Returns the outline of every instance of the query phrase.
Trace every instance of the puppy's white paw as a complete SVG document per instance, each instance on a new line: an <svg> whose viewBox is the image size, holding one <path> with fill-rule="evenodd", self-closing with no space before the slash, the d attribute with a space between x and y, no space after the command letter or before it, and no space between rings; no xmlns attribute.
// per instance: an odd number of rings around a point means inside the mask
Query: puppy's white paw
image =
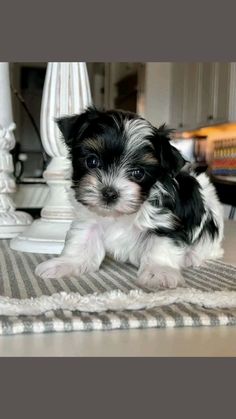
<svg viewBox="0 0 236 419"><path fill-rule="evenodd" d="M205 264L203 260L199 256L197 253L192 250L191 250L187 253L186 253L184 261L184 267L188 268L191 267L196 267L203 266Z"/></svg>
<svg viewBox="0 0 236 419"><path fill-rule="evenodd" d="M138 283L141 287L145 287L151 290L161 288L175 288L180 285L184 285L184 280L179 270L167 266L153 265L152 266L148 266L141 270L138 275Z"/></svg>
<svg viewBox="0 0 236 419"><path fill-rule="evenodd" d="M72 275L78 276L85 272L81 269L79 265L72 262L67 259L62 258L58 257L59 258L54 258L42 263L37 266L34 273L44 279L63 278L61 277Z"/></svg>

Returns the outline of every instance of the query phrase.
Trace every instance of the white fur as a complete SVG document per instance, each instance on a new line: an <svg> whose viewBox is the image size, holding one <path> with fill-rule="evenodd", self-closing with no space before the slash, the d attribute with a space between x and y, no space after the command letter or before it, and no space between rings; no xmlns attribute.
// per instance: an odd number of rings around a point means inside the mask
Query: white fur
<svg viewBox="0 0 236 419"><path fill-rule="evenodd" d="M223 235L223 219L221 206L216 196L215 191L206 175L202 174L196 178L202 187L202 194L206 210L211 210L220 229L219 237L213 241L208 236L204 236L196 245L189 246L183 245L176 245L170 238L147 235L147 230L158 226L172 227L176 221L175 217L170 213L161 214L156 207L152 207L146 200L137 213L123 215L119 215L107 212L106 217L96 214L74 200L75 205L76 217L67 236L64 249L61 256L42 263L36 269L36 273L43 278L56 278L68 275L80 275L86 272L98 270L106 253L110 253L117 260L131 263L139 268L138 277L139 284L150 288L165 287L175 287L182 281L180 269L185 266L202 264L204 260L216 258L222 256L221 242ZM195 238L199 235L203 224L194 233Z"/></svg>
<svg viewBox="0 0 236 419"><path fill-rule="evenodd" d="M153 128L149 122L143 119L139 118L140 119L135 119L127 120L124 124L126 133L129 140L127 144L127 149L128 153L130 151L137 150L137 147L142 147L146 142L150 147L150 142L147 138L148 136L152 136L153 134Z"/></svg>
<svg viewBox="0 0 236 419"><path fill-rule="evenodd" d="M162 208L157 208L151 205L152 204L146 201L138 212L135 221L136 226L141 230L143 231L149 229L154 229L159 226L159 227L174 228L175 224L176 224L177 220L173 213L170 212L172 211L168 211L162 212Z"/></svg>

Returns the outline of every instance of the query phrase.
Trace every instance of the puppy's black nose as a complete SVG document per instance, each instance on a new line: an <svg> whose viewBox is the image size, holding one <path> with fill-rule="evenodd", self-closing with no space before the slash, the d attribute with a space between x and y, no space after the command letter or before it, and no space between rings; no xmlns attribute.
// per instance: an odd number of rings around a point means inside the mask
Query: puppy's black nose
<svg viewBox="0 0 236 419"><path fill-rule="evenodd" d="M107 203L110 203L115 201L116 199L117 201L118 196L118 192L114 189L111 187L106 187L102 190L102 194Z"/></svg>

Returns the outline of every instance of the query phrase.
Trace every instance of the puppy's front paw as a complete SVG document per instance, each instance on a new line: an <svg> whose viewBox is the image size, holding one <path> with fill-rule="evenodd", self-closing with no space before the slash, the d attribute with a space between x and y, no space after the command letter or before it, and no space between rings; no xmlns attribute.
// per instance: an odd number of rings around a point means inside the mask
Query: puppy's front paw
<svg viewBox="0 0 236 419"><path fill-rule="evenodd" d="M138 283L141 287L145 287L151 290L161 288L175 288L179 285L183 285L184 281L179 270L166 266L154 265L148 266L138 272Z"/></svg>
<svg viewBox="0 0 236 419"><path fill-rule="evenodd" d="M82 274L83 273L79 266L76 264L66 259L58 257L59 258L54 258L42 263L37 266L34 273L44 279L48 279L59 278L70 275L74 275L78 276Z"/></svg>
<svg viewBox="0 0 236 419"><path fill-rule="evenodd" d="M191 267L197 267L206 265L206 264L203 260L203 259L199 257L199 256L195 251L191 250L185 256L184 263L184 267L188 268Z"/></svg>

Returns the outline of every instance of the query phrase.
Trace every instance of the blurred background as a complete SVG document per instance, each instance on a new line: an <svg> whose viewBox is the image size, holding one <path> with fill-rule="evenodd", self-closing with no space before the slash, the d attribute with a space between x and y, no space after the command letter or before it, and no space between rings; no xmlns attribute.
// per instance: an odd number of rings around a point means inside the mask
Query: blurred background
<svg viewBox="0 0 236 419"><path fill-rule="evenodd" d="M161 63L157 62L139 63L87 63L87 67L93 101L96 106L104 109L115 108L136 112L148 119L152 123L157 126L165 123L170 127L175 129L172 138L172 142L192 165L196 171L201 172L207 171L215 185L221 200L225 205L225 218L234 218L236 203L236 63ZM10 63L11 83L14 117L17 128L15 134L17 143L13 153L16 180L20 186L15 197L17 207L37 212L42 207L47 191L42 175L49 159L42 146L40 136L40 116L41 102L47 63L18 63ZM30 195L30 185L42 184L37 193L35 188Z"/></svg>

